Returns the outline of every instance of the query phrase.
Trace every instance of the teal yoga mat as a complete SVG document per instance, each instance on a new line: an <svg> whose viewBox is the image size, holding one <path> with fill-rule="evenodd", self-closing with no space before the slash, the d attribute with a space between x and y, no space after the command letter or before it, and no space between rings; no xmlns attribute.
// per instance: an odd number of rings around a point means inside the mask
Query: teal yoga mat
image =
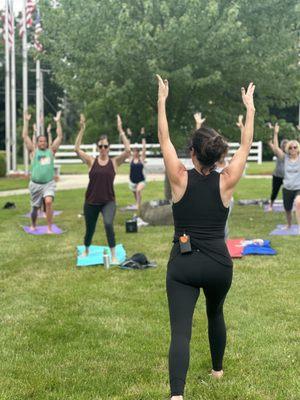
<svg viewBox="0 0 300 400"><path fill-rule="evenodd" d="M86 247L81 245L82 246L77 246L77 266L80 267L100 265L103 265L103 253L106 249L111 258L111 254L109 246L101 246L91 245L89 249L89 255L85 257L81 257L81 253L82 255ZM120 263L124 262L126 258L126 252L122 244L116 244L116 255Z"/></svg>

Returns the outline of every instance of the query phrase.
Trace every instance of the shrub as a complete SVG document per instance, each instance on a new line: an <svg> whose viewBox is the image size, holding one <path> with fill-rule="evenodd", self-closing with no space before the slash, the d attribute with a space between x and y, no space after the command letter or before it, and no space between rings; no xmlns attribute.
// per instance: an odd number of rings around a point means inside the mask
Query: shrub
<svg viewBox="0 0 300 400"><path fill-rule="evenodd" d="M0 151L0 177L4 177L6 174L6 162L5 153L4 151Z"/></svg>

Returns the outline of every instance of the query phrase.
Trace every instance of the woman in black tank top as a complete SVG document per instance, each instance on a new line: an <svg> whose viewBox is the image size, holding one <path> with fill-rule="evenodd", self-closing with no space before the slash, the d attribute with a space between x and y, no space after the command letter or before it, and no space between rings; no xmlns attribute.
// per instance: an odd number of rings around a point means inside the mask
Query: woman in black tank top
<svg viewBox="0 0 300 400"><path fill-rule="evenodd" d="M113 184L116 173L117 167L123 163L130 155L130 144L123 130L120 115L117 116L117 126L124 145L125 149L120 155L111 159L109 157L109 142L107 136L101 136L97 144L100 153L96 159L84 152L80 147L85 127L85 118L81 114L80 125L80 130L75 143L75 150L78 155L89 167L89 182L85 197L84 212L86 227L86 232L84 242L86 250L83 256L89 255L89 247L92 242L93 235L95 231L97 220L100 212L102 213L106 234L112 257L111 261L114 265L118 263L115 250L115 237L113 223L116 209L114 188Z"/></svg>
<svg viewBox="0 0 300 400"><path fill-rule="evenodd" d="M221 135L211 128L203 127L195 131L192 137L190 149L194 169L187 170L178 158L170 138L166 113L166 100L168 96L168 81L157 76L159 85L158 98L158 135L172 192L174 225L175 230L172 248L168 264L166 282L171 328L171 340L169 354L169 375L172 400L179 400L183 399L186 376L189 364L189 347L194 309L202 287L206 300L206 308L208 320L208 330L212 364L212 377L221 378L223 374L222 362L226 344L226 330L223 313L223 305L232 280L232 262L224 240L224 230L228 214L230 201L234 188L242 176L253 139L255 109L253 99L255 87L251 82L246 92L242 87L242 98L247 111L245 125L241 135L241 145L228 166L220 173L214 171L215 165L227 152L228 146Z"/></svg>
<svg viewBox="0 0 300 400"><path fill-rule="evenodd" d="M136 146L133 146L132 154L132 158L130 162L130 166L129 187L133 193L136 203L135 207L139 214L142 201L142 192L146 185L146 181L144 171L144 166L146 159L146 139L144 136L145 133L144 128L141 128L142 142L142 150L140 154L140 149Z"/></svg>

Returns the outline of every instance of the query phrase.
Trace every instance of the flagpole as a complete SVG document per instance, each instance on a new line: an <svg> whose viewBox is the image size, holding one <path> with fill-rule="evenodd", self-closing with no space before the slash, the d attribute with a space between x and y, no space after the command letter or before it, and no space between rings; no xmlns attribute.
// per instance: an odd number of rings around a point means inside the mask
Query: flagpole
<svg viewBox="0 0 300 400"><path fill-rule="evenodd" d="M36 119L37 133L37 137L40 136L41 132L41 122L40 117L41 117L40 94L41 93L40 88L40 79L41 75L40 68L40 61L38 58L36 61Z"/></svg>
<svg viewBox="0 0 300 400"><path fill-rule="evenodd" d="M22 23L23 33L22 42L23 64L23 114L28 111L28 59L27 52L28 54L27 39L27 13L26 6L27 0L23 0L23 18ZM28 152L25 144L23 144L23 155L24 169L26 174L28 174L29 167L28 164Z"/></svg>
<svg viewBox="0 0 300 400"><path fill-rule="evenodd" d="M16 140L17 142L16 135L16 73L15 50L15 33L14 14L13 1L11 1L12 29L12 38L11 61L11 103L12 125L12 167L13 171L17 171L17 145Z"/></svg>
<svg viewBox="0 0 300 400"><path fill-rule="evenodd" d="M40 111L41 129L41 134L43 135L45 134L44 119L44 82L43 71L41 68L40 73Z"/></svg>
<svg viewBox="0 0 300 400"><path fill-rule="evenodd" d="M11 143L10 136L11 132L10 125L10 65L9 42L9 23L8 0L6 0L5 3L5 131L6 153L6 173L9 174L11 169Z"/></svg>

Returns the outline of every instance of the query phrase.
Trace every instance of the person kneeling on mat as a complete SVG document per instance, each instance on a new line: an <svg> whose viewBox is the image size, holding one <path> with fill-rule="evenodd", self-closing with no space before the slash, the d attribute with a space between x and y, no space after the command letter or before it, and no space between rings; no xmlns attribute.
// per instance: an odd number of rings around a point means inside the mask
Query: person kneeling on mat
<svg viewBox="0 0 300 400"><path fill-rule="evenodd" d="M27 149L30 153L31 163L31 178L29 186L32 210L31 215L31 230L35 231L38 213L44 202L48 229L47 228L47 233L52 234L52 224L53 214L52 205L54 198L56 185L55 181L54 156L58 149L62 141L63 136L61 124L60 120L61 116L61 111L59 111L54 119L57 126L57 136L51 145L48 144L46 136L41 135L37 136L35 145L28 135L28 127L31 116L26 112L24 116L23 132L22 136Z"/></svg>
<svg viewBox="0 0 300 400"><path fill-rule="evenodd" d="M223 374L223 359L226 342L226 330L223 313L223 305L232 282L232 261L225 243L224 234L231 199L235 187L242 176L251 147L253 139L255 109L253 99L255 87L251 82L247 91L242 87L242 98L247 110L245 126L241 134L241 144L227 167L220 173L215 171L215 163L223 159L228 150L228 145L220 134L213 129L206 127L202 127L194 132L191 140L190 153L194 168L188 171L178 158L176 151L171 141L166 113L166 102L169 90L168 81L157 76L159 85L158 94L158 134L167 174L171 184L175 233L167 270L166 282L171 329L171 341L169 353L169 375L172 400L179 400L183 399L186 376L189 364L189 350L194 309L202 287L206 298L206 306L208 321L208 330L212 364L212 376L219 379Z"/></svg>
<svg viewBox="0 0 300 400"><path fill-rule="evenodd" d="M110 248L112 258L111 263L117 264L115 235L114 231L113 222L115 216L116 208L114 186L114 181L117 169L130 155L130 145L128 140L122 127L122 122L119 114L117 117L117 124L125 149L121 154L111 159L109 157L109 143L107 135L100 136L97 145L100 154L95 158L89 155L80 148L85 128L85 117L81 114L80 123L80 130L76 139L75 146L75 150L78 155L87 165L89 169L89 183L85 195L84 214L86 225L86 231L84 239L85 251L84 256L89 255L89 246L91 245L97 222L100 211L102 213L108 244Z"/></svg>

